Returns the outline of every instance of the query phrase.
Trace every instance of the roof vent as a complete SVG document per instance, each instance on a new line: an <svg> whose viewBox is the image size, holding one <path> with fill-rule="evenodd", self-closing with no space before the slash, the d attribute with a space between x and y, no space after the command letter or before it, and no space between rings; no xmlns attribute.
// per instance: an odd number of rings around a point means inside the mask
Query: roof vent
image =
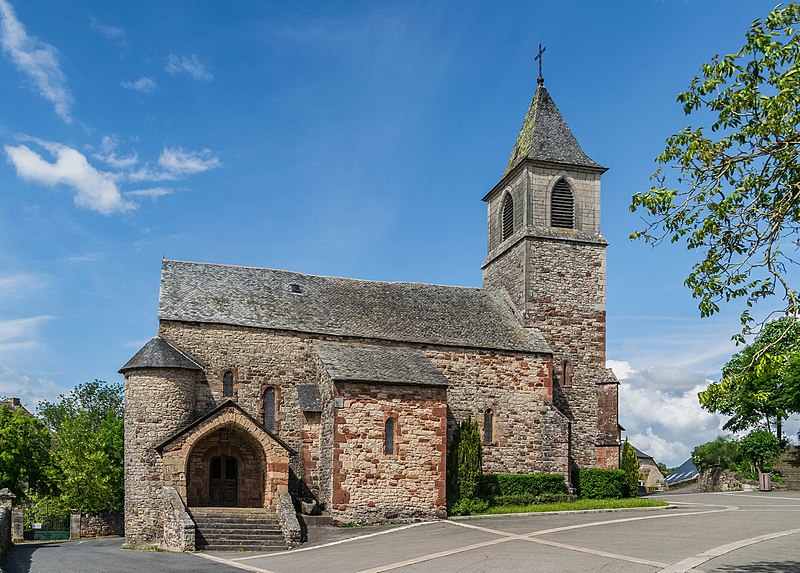
<svg viewBox="0 0 800 573"><path fill-rule="evenodd" d="M290 283L289 285L289 289L291 293L296 294L301 294L303 293L301 285L296 283Z"/></svg>

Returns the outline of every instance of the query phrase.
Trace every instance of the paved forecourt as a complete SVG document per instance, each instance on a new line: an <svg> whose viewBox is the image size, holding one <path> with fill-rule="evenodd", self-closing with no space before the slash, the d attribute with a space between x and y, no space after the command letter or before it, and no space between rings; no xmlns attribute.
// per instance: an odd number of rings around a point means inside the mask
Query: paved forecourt
<svg viewBox="0 0 800 573"><path fill-rule="evenodd" d="M312 543L291 551L267 553L217 553L179 554L120 550L120 540L24 545L13 548L5 564L5 573L32 572L112 573L134 571L231 573L244 570L259 573L304 573L310 570L350 573L376 573L382 571L416 572L431 571L443 572L520 571L576 572L603 569L619 572L665 572L800 571L800 493L753 493L717 494L668 494L663 497L678 507L671 509L484 517L437 522L345 529L311 529Z"/></svg>
<svg viewBox="0 0 800 573"><path fill-rule="evenodd" d="M679 507L671 509L569 514L484 517L413 525L372 534L364 527L365 535L336 543L265 555L217 554L207 556L231 566L257 572L298 573L312 569L355 573L444 571L492 571L496 570L587 571L603 567L620 572L665 572L733 570L740 566L757 563L776 565L770 571L800 571L800 492L787 493L673 494L664 498Z"/></svg>

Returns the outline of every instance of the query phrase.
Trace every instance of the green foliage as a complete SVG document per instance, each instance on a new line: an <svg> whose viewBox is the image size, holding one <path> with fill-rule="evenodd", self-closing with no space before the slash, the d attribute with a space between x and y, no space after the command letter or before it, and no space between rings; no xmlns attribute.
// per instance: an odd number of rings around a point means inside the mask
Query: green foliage
<svg viewBox="0 0 800 573"><path fill-rule="evenodd" d="M753 342L731 358L723 368L723 375L720 381L709 385L708 389L698 394L702 407L712 412L731 416L722 428L732 431L740 431L759 426L772 430L774 425L775 434L781 439L781 423L792 413L800 412L800 324L788 317L783 317L766 324Z"/></svg>
<svg viewBox="0 0 800 573"><path fill-rule="evenodd" d="M623 497L637 497L639 488L639 463L635 451L626 438L623 446L620 464L620 469L626 473L625 486L623 490Z"/></svg>
<svg viewBox="0 0 800 573"><path fill-rule="evenodd" d="M484 513L488 510L489 506L488 502L480 499L470 498L465 498L460 500L452 506L449 512L452 515L471 515Z"/></svg>
<svg viewBox="0 0 800 573"><path fill-rule="evenodd" d="M90 514L108 509L121 509L123 504L124 486L123 463L124 459L123 428L123 390L121 384L109 384L97 380L80 385L54 403L43 402L38 409L40 417L55 432L51 454L53 462L52 478L59 490L62 502Z"/></svg>
<svg viewBox="0 0 800 573"><path fill-rule="evenodd" d="M666 465L666 464L659 462L656 464L664 476L666 476L673 472L676 468L671 468Z"/></svg>
<svg viewBox="0 0 800 573"><path fill-rule="evenodd" d="M472 500L476 498L482 474L482 445L480 435L476 421L469 416L455 429L448 462L448 477L449 485L448 498L452 507L462 500Z"/></svg>
<svg viewBox="0 0 800 573"><path fill-rule="evenodd" d="M508 507L513 506L525 506L574 501L577 497L566 493L543 493L538 495L530 494L498 495L490 499L490 504L491 507L500 506Z"/></svg>
<svg viewBox="0 0 800 573"><path fill-rule="evenodd" d="M775 463L783 451L783 446L780 440L770 432L766 430L756 430L743 437L739 442L739 450L741 455L751 466L754 471L759 472L764 472Z"/></svg>
<svg viewBox="0 0 800 573"><path fill-rule="evenodd" d="M586 499L613 499L625 497L628 486L627 475L625 471L621 469L582 469L579 473L579 485L580 497Z"/></svg>
<svg viewBox="0 0 800 573"><path fill-rule="evenodd" d="M744 46L735 53L712 58L678 98L687 116L698 113L700 125L710 115L711 126L687 127L668 138L650 189L632 196L631 211L645 211L645 228L630 235L655 245L663 241L682 242L698 256L685 283L698 301L701 316L710 316L719 310L719 304L741 297L747 305L741 316L743 331L736 338L743 341L751 326L750 306L777 293L783 298L787 315L798 316L798 298L787 277L787 267L794 263L794 234L800 231L800 36L796 33L800 18L800 6L794 3L776 7L764 20L755 20L746 34ZM664 166L677 176L668 180ZM788 255L783 250L790 244Z"/></svg>
<svg viewBox="0 0 800 573"><path fill-rule="evenodd" d="M736 470L738 468L741 458L737 442L725 436L719 436L714 441L699 445L692 451L692 460L698 470L703 471L713 467L724 469Z"/></svg>
<svg viewBox="0 0 800 573"><path fill-rule="evenodd" d="M668 505L665 501L651 498L629 498L625 499L581 499L570 501L539 504L524 506L501 506L491 507L484 513L491 514L564 511L573 511L605 509L613 509L647 507L662 507Z"/></svg>
<svg viewBox="0 0 800 573"><path fill-rule="evenodd" d="M503 496L526 496L535 497L547 494L566 494L566 487L563 474L543 473L539 474L483 474L479 490L482 498L491 500Z"/></svg>
<svg viewBox="0 0 800 573"><path fill-rule="evenodd" d="M43 423L20 408L12 409L8 403L0 404L0 488L7 487L16 495L19 501L25 501L25 497L50 492L51 485L47 477L50 460L49 450L51 443L50 434Z"/></svg>

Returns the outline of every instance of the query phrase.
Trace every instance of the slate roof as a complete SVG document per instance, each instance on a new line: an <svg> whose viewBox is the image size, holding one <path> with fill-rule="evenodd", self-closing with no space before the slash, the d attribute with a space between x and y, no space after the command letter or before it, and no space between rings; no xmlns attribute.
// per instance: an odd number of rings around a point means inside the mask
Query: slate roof
<svg viewBox="0 0 800 573"><path fill-rule="evenodd" d="M673 485L694 479L698 477L699 473L691 458L689 458L665 478L665 482L669 485Z"/></svg>
<svg viewBox="0 0 800 573"><path fill-rule="evenodd" d="M134 368L179 368L193 370L203 370L202 366L171 345L160 337L154 337L143 346L119 371L121 373Z"/></svg>
<svg viewBox="0 0 800 573"><path fill-rule="evenodd" d="M552 352L540 332L522 329L511 308L499 293L476 288L445 286L419 283L383 282L318 276L280 270L163 260L162 265L159 319L237 325L331 335L486 349L544 353Z"/></svg>
<svg viewBox="0 0 800 573"><path fill-rule="evenodd" d="M447 380L441 373L419 349L409 348L359 345L334 342L315 342L314 346L332 380L343 381L377 382L395 384L410 384L432 386L447 386Z"/></svg>
<svg viewBox="0 0 800 573"><path fill-rule="evenodd" d="M643 452L631 444L631 446L636 454L637 458L644 459L649 459L654 461L655 464L654 458L648 454Z"/></svg>
<svg viewBox="0 0 800 573"><path fill-rule="evenodd" d="M239 414L247 419L251 422L258 428L263 431L292 455L296 455L297 451L291 447L274 433L267 429L258 421L254 418L236 402L230 399L226 400L202 416L180 429L154 448L160 453L168 445L180 437L186 434L207 420L218 415L230 406L236 409Z"/></svg>
<svg viewBox="0 0 800 573"><path fill-rule="evenodd" d="M506 168L504 172L504 176L526 158L541 161L592 168L605 171L603 167L591 159L584 153L544 85L538 86L526 115Z"/></svg>
<svg viewBox="0 0 800 573"><path fill-rule="evenodd" d="M298 394L300 407L303 412L322 412L322 402L318 386L315 384L298 384L296 387Z"/></svg>

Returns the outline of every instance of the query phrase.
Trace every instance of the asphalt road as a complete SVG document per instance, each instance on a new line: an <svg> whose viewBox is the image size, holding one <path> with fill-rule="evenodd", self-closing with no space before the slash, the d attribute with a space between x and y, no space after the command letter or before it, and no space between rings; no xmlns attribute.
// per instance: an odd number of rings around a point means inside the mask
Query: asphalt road
<svg viewBox="0 0 800 573"><path fill-rule="evenodd" d="M32 573L205 572L306 573L310 571L333 571L346 573L409 572L508 572L523 571L570 572L593 571L678 573L688 571L729 573L800 572L800 493L751 493L719 494L672 494L663 497L680 507L673 509L571 514L488 517L387 528L359 528L347 530L327 530L316 536L311 530L312 543L293 551L264 554L222 553L179 554L120 550L121 540L24 545L13 548L5 565L6 573Z"/></svg>

